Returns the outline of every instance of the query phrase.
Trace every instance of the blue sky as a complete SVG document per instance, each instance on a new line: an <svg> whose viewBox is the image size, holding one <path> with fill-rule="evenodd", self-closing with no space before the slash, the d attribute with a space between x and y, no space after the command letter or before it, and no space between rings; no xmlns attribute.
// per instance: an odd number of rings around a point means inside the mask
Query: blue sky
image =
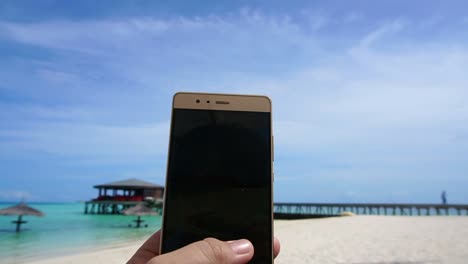
<svg viewBox="0 0 468 264"><path fill-rule="evenodd" d="M273 98L276 160L275 200L311 202L439 202L440 191L446 190L449 202L468 203L468 76L468 5L461 1L305 1L204 1L196 3L177 1L85 1L0 1L0 200L16 201L24 197L30 201L72 201L89 199L97 194L91 185L132 177L163 184L165 175L171 98L176 91L193 91L266 94Z"/></svg>

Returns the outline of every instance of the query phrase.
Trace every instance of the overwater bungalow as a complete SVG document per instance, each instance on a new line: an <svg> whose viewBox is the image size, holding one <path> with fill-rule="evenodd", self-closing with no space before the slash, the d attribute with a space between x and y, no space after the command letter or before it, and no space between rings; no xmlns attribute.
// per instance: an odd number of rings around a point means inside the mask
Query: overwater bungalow
<svg viewBox="0 0 468 264"><path fill-rule="evenodd" d="M161 204L164 192L164 187L160 185L137 179L127 179L119 181L103 184L95 185L94 188L98 189L98 196L90 201L85 202L84 214L120 214L122 210L134 206L143 201L153 201Z"/></svg>

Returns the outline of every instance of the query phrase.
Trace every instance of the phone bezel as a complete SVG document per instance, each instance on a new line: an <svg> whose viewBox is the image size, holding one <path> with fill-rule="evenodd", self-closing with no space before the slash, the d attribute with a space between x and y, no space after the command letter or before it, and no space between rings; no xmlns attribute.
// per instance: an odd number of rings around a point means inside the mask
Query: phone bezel
<svg viewBox="0 0 468 264"><path fill-rule="evenodd" d="M271 112L271 101L267 96L247 95L237 95L217 94L195 93L178 93L174 95L173 102L173 109L192 109L215 110L245 111L258 112Z"/></svg>
<svg viewBox="0 0 468 264"><path fill-rule="evenodd" d="M270 112L270 127L271 155L270 159L271 169L271 173L270 177L271 181L270 187L271 199L271 223L272 263L274 259L274 247L273 243L274 239L274 226L273 211L274 207L273 203L274 165L274 149L272 115L272 104L270 98L266 96L258 95L224 94L206 93L177 92L179 93L174 94L171 112L171 122L169 130L169 136L168 153L166 167L166 175L164 195L163 199L162 218L160 233L160 238L159 253L162 253L163 235L166 203L167 183L169 163L170 145L172 134L172 121L174 109L192 109L215 110L240 111L257 112ZM196 103L198 99L200 102ZM217 102L224 102L222 103L215 103Z"/></svg>

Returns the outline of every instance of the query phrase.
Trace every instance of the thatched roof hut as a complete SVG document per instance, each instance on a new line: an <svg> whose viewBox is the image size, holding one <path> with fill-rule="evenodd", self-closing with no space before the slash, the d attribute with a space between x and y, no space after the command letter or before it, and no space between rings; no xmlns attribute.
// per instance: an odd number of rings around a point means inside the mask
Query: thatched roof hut
<svg viewBox="0 0 468 264"><path fill-rule="evenodd" d="M128 189L134 189L151 188L149 189L156 188L154 189L160 188L164 188L163 186L156 184L137 179L133 178L129 179L112 182L104 184L95 185L94 188L104 188L111 189L115 188Z"/></svg>
<svg viewBox="0 0 468 264"><path fill-rule="evenodd" d="M27 205L23 202L22 203L2 209L0 209L0 215L17 215L18 217L17 221L13 221L11 222L16 224L16 232L20 232L21 224L27 223L27 221L23 221L22 218L23 215L27 215L38 216L40 217L45 215L40 211Z"/></svg>
<svg viewBox="0 0 468 264"><path fill-rule="evenodd" d="M151 198L155 200L162 199L164 191L164 187L160 185L152 183L137 179L132 178L103 184L96 185L93 187L99 190L98 196L95 200L109 200L136 201L143 201L146 197Z"/></svg>

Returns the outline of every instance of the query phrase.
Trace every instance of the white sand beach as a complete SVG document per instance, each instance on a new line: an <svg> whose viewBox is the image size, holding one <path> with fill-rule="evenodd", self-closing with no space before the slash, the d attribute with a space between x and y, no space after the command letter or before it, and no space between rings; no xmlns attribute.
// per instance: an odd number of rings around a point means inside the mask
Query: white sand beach
<svg viewBox="0 0 468 264"><path fill-rule="evenodd" d="M468 217L446 216L415 217L393 216L353 216L319 219L280 221L275 221L275 234L280 239L282 247L280 256L276 259L275 263L287 264L312 263L430 263L468 263ZM139 241L123 246L78 254L25 262L29 264L96 263L123 263L133 254L143 241Z"/></svg>
<svg viewBox="0 0 468 264"><path fill-rule="evenodd" d="M287 222L282 220L275 225L275 230L282 243L282 251L276 263L411 263L468 263L468 217L439 217L435 216L425 217L377 216L358 216L354 217L346 217Z"/></svg>

